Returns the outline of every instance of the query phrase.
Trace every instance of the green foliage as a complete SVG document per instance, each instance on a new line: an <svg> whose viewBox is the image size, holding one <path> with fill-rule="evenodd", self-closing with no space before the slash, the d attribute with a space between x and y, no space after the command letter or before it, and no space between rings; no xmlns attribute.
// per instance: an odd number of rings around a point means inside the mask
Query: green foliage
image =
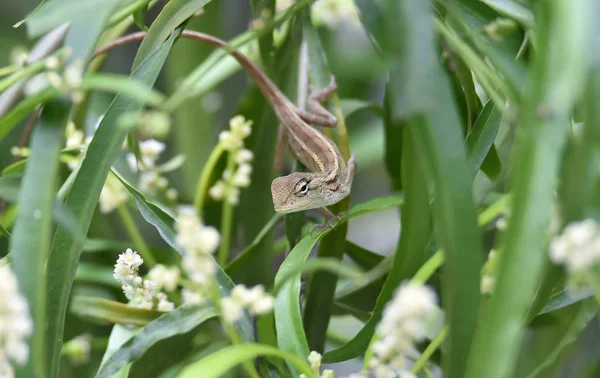
<svg viewBox="0 0 600 378"><path fill-rule="evenodd" d="M598 40L600 5L593 0L433 0L429 1L301 0L282 8L284 1L251 1L235 11L211 0L48 1L24 1L15 13L0 17L3 46L16 49L0 62L0 274L0 339L0 371L5 357L17 376L37 378L80 377L329 377L317 360L341 370L365 373L407 361L403 371L428 378L436 368L449 378L561 377L594 377L599 370L597 315L600 302L600 195L600 107L600 44ZM290 153L281 172L275 169L278 113L226 49L215 49L189 37L193 30L229 38L231 46L251 60L303 111L310 92L325 88L334 74L338 89L324 105L339 120L336 128L318 128L336 144L346 162L354 152L358 165L350 196L329 209L340 217L322 230L312 210L283 215L273 210L270 182L277 176L304 169ZM28 312L33 330L28 336L28 319L7 325L3 310ZM381 352L389 342L414 348L414 357L397 351L388 360ZM26 307L14 296L9 275L14 275ZM3 333L22 333L18 351ZM24 56L16 43L34 47Z"/></svg>

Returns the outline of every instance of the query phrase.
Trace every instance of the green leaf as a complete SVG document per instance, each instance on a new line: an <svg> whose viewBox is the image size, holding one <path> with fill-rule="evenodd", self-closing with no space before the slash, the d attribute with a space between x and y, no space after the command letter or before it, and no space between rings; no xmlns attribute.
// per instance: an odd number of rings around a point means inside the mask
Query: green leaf
<svg viewBox="0 0 600 378"><path fill-rule="evenodd" d="M372 269L382 261L386 257L373 252L368 250L350 241L346 240L346 255L351 259L358 265L364 269Z"/></svg>
<svg viewBox="0 0 600 378"><path fill-rule="evenodd" d="M132 13L133 19L135 24L142 30L148 30L147 26L145 24L145 19L150 1L151 0L144 0L144 4Z"/></svg>
<svg viewBox="0 0 600 378"><path fill-rule="evenodd" d="M31 38L37 37L62 24L73 21L91 14L98 15L99 10L113 7L118 4L119 0L89 0L85 1L73 0L47 0L27 19L26 23L28 35Z"/></svg>
<svg viewBox="0 0 600 378"><path fill-rule="evenodd" d="M167 3L149 28L148 33L143 40L139 48L133 63L132 69L134 70L139 67L141 63L160 47L163 42L168 38L172 31L183 23L199 10L211 1L209 0L172 0Z"/></svg>
<svg viewBox="0 0 600 378"><path fill-rule="evenodd" d="M472 183L463 143L462 127L453 100L448 79L440 66L429 6L428 2L396 2L391 0L382 5L385 39L379 42L390 69L390 84L394 99L390 106L393 121L407 123L427 182L433 184L434 194L432 210L436 240L444 250L447 258L442 274L442 300L449 324L449 332L443 364L445 377L463 377L469 349L475 329L480 298L479 288L482 244L471 189Z"/></svg>
<svg viewBox="0 0 600 378"><path fill-rule="evenodd" d="M165 97L159 92L155 90L150 86L142 82L120 75L105 73L96 73L87 75L82 79L82 88L88 90L100 90L115 93L120 93L121 95L130 97L137 100L144 105L149 105L158 106L164 101Z"/></svg>
<svg viewBox="0 0 600 378"><path fill-rule="evenodd" d="M343 262L333 258L316 258L305 262L304 264L297 266L295 270L289 270L285 272L285 275L282 275L273 290L274 296L288 280L299 274L304 274L320 270L324 270L342 277L351 278L358 282L362 281L362 271L352 266L347 265Z"/></svg>
<svg viewBox="0 0 600 378"><path fill-rule="evenodd" d="M375 327L381 318L381 314L386 304L392 297L394 292L403 279L409 278L413 275L426 259L426 248L431 237L432 229L431 219L428 213L422 210L429 208L429 194L421 166L421 161L416 151L412 136L413 124L404 125L402 141L404 145L400 151L402 155L401 179L404 183L404 191L405 201L402 207L402 227L398 247L393 256L387 277L379 293L371 316L361 331L351 340L337 349L327 352L323 359L327 362L340 362L356 357L364 352L370 343L374 333ZM371 281L381 275L385 274L385 267L381 264L378 269L371 272ZM388 90L388 95L393 96L395 92Z"/></svg>
<svg viewBox="0 0 600 378"><path fill-rule="evenodd" d="M159 207L145 199L145 197L123 178L114 168L113 172L133 196L139 211L145 220L156 228L163 240L182 256L186 253L176 242L176 235L174 231L174 226L175 220L168 214ZM222 296L227 296L234 285L231 279L215 261L217 268L216 277L219 287ZM246 315L235 324L245 341L250 341L254 339L254 333L251 321Z"/></svg>
<svg viewBox="0 0 600 378"><path fill-rule="evenodd" d="M218 315L215 308L206 304L192 306L182 306L157 318L149 323L144 327L135 335L117 349L107 360L102 363L96 376L97 378L110 376L124 366L134 361L141 356L154 345L165 339L192 331L197 326Z"/></svg>
<svg viewBox="0 0 600 378"><path fill-rule="evenodd" d="M102 323L129 325L136 325L143 326L149 323L163 314L162 312L140 308L114 301L98 297L92 297L77 295L71 301L70 311L74 314L91 321Z"/></svg>
<svg viewBox="0 0 600 378"><path fill-rule="evenodd" d="M60 94L54 87L48 87L26 98L0 119L0 140L2 140L18 123L35 109L39 104L43 104L53 99L57 98Z"/></svg>
<svg viewBox="0 0 600 378"><path fill-rule="evenodd" d="M180 378L194 378L198 377L209 378L218 378L235 366L245 361L247 361L259 356L271 356L280 358L286 361L292 365L301 373L307 377L318 378L307 363L305 358L301 358L289 353L283 351L275 347L259 344L250 343L246 344L233 345L222 349L185 368L177 377Z"/></svg>
<svg viewBox="0 0 600 378"><path fill-rule="evenodd" d="M44 328L53 319L47 319L45 311L46 300L47 273L46 266L49 256L52 231L52 215L57 186L57 177L59 165L59 156L63 140L63 134L69 113L69 104L64 101L57 101L48 104L42 112L32 137L30 159L25 171L19 197L19 209L10 244L10 250L13 268L19 282L19 289L27 299L34 326L34 334L28 341L31 357L20 373L33 377L46 377L45 362L47 358L45 344L47 335Z"/></svg>
<svg viewBox="0 0 600 378"><path fill-rule="evenodd" d="M468 134L465 142L468 153L468 160L473 177L477 174L487 156L489 155L498 131L501 117L501 113L496 109L492 101L489 100L479 115L470 133Z"/></svg>
<svg viewBox="0 0 600 378"><path fill-rule="evenodd" d="M541 341L543 346L534 348L535 354L544 356L542 360L538 362L532 371L528 372L525 378L545 377L550 376L552 372L550 369L566 351L566 349L574 343L590 322L597 313L598 309L597 305L593 299L589 299L581 303L581 304L573 319L569 319L568 324L561 324L560 330L551 336L551 339L545 338Z"/></svg>
<svg viewBox="0 0 600 378"><path fill-rule="evenodd" d="M277 337L279 347L283 350L304 358L308 357L309 350L303 326L299 300L300 290L300 275L296 274L294 278L286 282L276 296L274 312L276 321ZM287 277L290 271L297 271L298 267L304 264L309 254L319 240L329 233L332 229L329 229L316 236L307 235L292 249L280 267L275 279L275 285L279 286L283 277ZM380 211L402 204L402 198L397 196L377 198L355 206L349 210L342 218L342 222L368 213Z"/></svg>
<svg viewBox="0 0 600 378"><path fill-rule="evenodd" d="M534 16L532 11L521 3L517 1L509 0L481 0L493 9L506 16L520 23L524 26L528 28L533 28L534 22Z"/></svg>
<svg viewBox="0 0 600 378"><path fill-rule="evenodd" d="M243 279L244 270L250 268L248 264L252 262L255 256L255 254L259 252L259 247L266 235L268 235L283 217L283 214L277 213L272 217L249 245L233 260L225 267L225 272L231 277L237 281Z"/></svg>
<svg viewBox="0 0 600 378"><path fill-rule="evenodd" d="M522 324L526 317L526 311L537 290L546 259L546 243L555 182L571 116L569 112L584 84L588 47L584 44L571 42L586 40L589 30L587 19L590 3L584 0L565 2L557 0L540 4L540 12L536 22L537 49L520 112L519 131L514 161L518 162L514 167L512 207L508 228L502 235L503 252L500 256L494 294L487 302L487 308L480 319L468 363L467 378L481 377L498 378L512 375L523 333ZM546 108L551 114L544 113Z"/></svg>
<svg viewBox="0 0 600 378"><path fill-rule="evenodd" d="M90 252L113 251L125 251L126 249L131 247L131 243L127 242L114 240L94 239L86 239L83 248L83 252Z"/></svg>
<svg viewBox="0 0 600 378"><path fill-rule="evenodd" d="M116 127L117 120L123 113L141 109L141 104L129 98L117 95L100 124L89 146L65 203L66 207L73 213L84 233L89 227L93 213L110 167L120 152L127 132ZM48 376L52 378L58 375L59 360L65 315L70 291L80 254L81 246L65 229L59 226L56 232L47 269L49 273L47 291L47 307L49 325L47 330L48 338L47 349L50 355L51 370ZM153 54L133 73L133 77L149 85L154 82L176 37L175 33L167 42Z"/></svg>
<svg viewBox="0 0 600 378"><path fill-rule="evenodd" d="M75 277L75 281L78 282L93 283L120 289L122 284L113 278L113 270L109 267L104 266L99 264L87 263L82 262L78 265Z"/></svg>

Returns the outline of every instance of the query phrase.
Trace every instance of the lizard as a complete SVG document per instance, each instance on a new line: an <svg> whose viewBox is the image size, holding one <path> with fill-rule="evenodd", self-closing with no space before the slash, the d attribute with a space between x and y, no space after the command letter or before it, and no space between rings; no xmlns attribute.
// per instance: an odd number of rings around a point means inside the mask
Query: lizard
<svg viewBox="0 0 600 378"><path fill-rule="evenodd" d="M334 77L326 88L309 96L308 105L314 113L305 112L297 108L268 76L252 61L242 53L234 49L226 42L208 34L192 31L183 31L190 37L223 49L237 61L249 74L261 91L277 116L287 135L288 143L294 157L307 167L310 172L295 172L275 178L270 185L274 210L279 213L288 213L316 209L326 217L327 225L332 227L331 222L339 217L326 208L339 202L350 194L352 184L357 164L353 153L347 165L334 141L309 124L316 124L326 127L335 127L338 121L336 117L327 111L320 103L328 98L337 88Z"/></svg>

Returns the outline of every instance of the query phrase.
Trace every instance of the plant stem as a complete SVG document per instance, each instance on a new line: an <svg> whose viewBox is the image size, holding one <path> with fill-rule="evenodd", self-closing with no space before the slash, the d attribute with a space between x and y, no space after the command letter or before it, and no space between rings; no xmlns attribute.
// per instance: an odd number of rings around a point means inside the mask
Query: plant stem
<svg viewBox="0 0 600 378"><path fill-rule="evenodd" d="M136 249L148 265L148 266L152 267L156 265L156 261L147 245L144 240L128 209L126 208L126 204L123 204L119 206L118 205L117 210L122 222Z"/></svg>
<svg viewBox="0 0 600 378"><path fill-rule="evenodd" d="M426 283L429 279L435 272L443 263L445 258L443 250L439 249L425 262L413 277L411 281L414 283Z"/></svg>
<svg viewBox="0 0 600 378"><path fill-rule="evenodd" d="M446 325L438 334L427 347L420 357L411 368L411 373L416 374L425 367L426 364L433 354L448 335L448 326Z"/></svg>
<svg viewBox="0 0 600 378"><path fill-rule="evenodd" d="M215 146L215 147L208 158L204 168L200 176L198 183L197 188L194 199L194 206L198 214L201 214L204 205L205 199L212 174L217 163L220 157L225 150L222 144L220 143Z"/></svg>
<svg viewBox="0 0 600 378"><path fill-rule="evenodd" d="M31 64L16 72L10 76L0 81L0 94L6 90L15 84L23 79L28 78L45 70L46 61L39 61Z"/></svg>
<svg viewBox="0 0 600 378"><path fill-rule="evenodd" d="M225 266L229 259L233 218L233 204L229 200L225 199L222 206L221 233L221 242L217 257L218 262L221 266ZM228 157L227 170L233 175L233 171L235 164L231 152Z"/></svg>

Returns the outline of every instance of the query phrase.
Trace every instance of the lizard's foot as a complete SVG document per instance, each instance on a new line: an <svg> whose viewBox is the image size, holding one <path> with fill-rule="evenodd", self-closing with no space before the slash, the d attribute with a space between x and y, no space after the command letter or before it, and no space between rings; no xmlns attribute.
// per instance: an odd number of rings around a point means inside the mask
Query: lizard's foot
<svg viewBox="0 0 600 378"><path fill-rule="evenodd" d="M317 224L310 228L312 229L309 230L309 234L312 238L313 236L313 231L318 231L322 232L328 229L328 228L335 229L335 227L332 222L328 222L321 224Z"/></svg>

